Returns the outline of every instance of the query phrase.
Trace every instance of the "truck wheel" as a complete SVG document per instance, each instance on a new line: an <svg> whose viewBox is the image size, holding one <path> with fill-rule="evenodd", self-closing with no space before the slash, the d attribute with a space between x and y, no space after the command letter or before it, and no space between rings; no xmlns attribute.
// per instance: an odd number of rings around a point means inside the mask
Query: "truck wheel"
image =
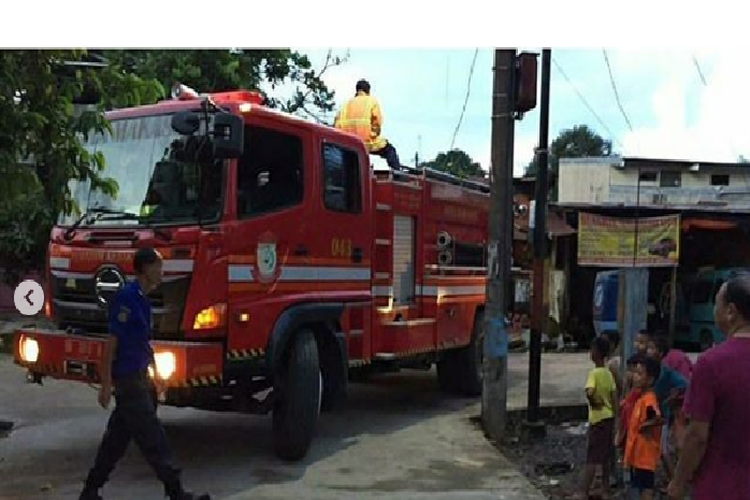
<svg viewBox="0 0 750 500"><path fill-rule="evenodd" d="M301 330L295 334L290 344L281 373L277 375L275 389L276 393L273 412L273 434L276 453L282 459L292 461L300 460L306 455L315 432L321 404L322 383L317 346L313 333L309 330Z"/></svg>
<svg viewBox="0 0 750 500"><path fill-rule="evenodd" d="M453 393L457 392L457 388L458 374L456 368L456 357L457 352L453 351L447 351L442 354L442 358L436 363L438 383L440 389L445 392L449 393Z"/></svg>
<svg viewBox="0 0 750 500"><path fill-rule="evenodd" d="M460 390L463 395L470 396L477 396L481 395L483 383L484 345L485 330L484 327L484 311L476 313L471 343L465 348L461 352L459 357L463 359L460 365Z"/></svg>
<svg viewBox="0 0 750 500"><path fill-rule="evenodd" d="M714 345L713 333L707 330L702 330L700 336L700 345L701 353L709 349Z"/></svg>
<svg viewBox="0 0 750 500"><path fill-rule="evenodd" d="M442 360L437 363L438 380L439 386L446 391L472 397L479 396L482 390L483 380L484 338L484 312L478 312L475 317L471 341L469 345L458 350L446 352Z"/></svg>

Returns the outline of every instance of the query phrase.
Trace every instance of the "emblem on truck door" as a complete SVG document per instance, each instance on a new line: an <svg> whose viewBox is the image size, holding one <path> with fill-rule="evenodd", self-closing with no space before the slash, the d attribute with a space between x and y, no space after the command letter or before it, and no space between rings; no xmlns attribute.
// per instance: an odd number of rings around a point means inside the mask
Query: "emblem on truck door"
<svg viewBox="0 0 750 500"><path fill-rule="evenodd" d="M266 277L271 277L274 273L276 266L276 248L274 243L262 243L258 245L258 266L261 276Z"/></svg>
<svg viewBox="0 0 750 500"><path fill-rule="evenodd" d="M259 281L266 283L274 281L279 277L280 271L277 260L277 250L275 238L271 234L267 233L260 237L257 245L256 254L258 277Z"/></svg>

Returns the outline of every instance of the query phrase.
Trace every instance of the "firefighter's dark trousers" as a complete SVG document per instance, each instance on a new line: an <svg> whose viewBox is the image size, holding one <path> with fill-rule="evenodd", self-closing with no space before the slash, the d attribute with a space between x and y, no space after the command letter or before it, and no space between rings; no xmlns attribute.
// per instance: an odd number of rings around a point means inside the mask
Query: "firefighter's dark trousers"
<svg viewBox="0 0 750 500"><path fill-rule="evenodd" d="M114 382L114 390L115 408L111 415L93 467L86 480L86 489L97 491L105 484L117 463L125 453L131 440L135 442L143 455L165 487L166 494L172 496L182 491L178 468L174 466L164 430L159 421L156 414L157 403L154 391L147 375L145 373Z"/></svg>
<svg viewBox="0 0 750 500"><path fill-rule="evenodd" d="M393 145L389 142L387 142L386 146L381 149L376 151L373 151L370 153L379 156L383 158L387 161L389 167L394 170L399 170L401 167L400 161L396 150Z"/></svg>

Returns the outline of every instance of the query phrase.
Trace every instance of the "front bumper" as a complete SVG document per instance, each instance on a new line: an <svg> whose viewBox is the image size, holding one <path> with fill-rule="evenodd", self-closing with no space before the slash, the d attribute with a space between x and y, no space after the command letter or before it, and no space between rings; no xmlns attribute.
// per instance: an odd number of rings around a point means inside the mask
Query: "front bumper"
<svg viewBox="0 0 750 500"><path fill-rule="evenodd" d="M44 377L88 383L100 383L101 366L107 335L77 335L57 330L22 329L15 332L14 339L14 362L25 368L36 381ZM167 359L169 376L161 380L161 384L166 387L222 386L224 355L223 345L219 343L170 341L151 341L158 365L164 366ZM158 366L156 370L152 370L152 376L158 377L158 372L165 371Z"/></svg>

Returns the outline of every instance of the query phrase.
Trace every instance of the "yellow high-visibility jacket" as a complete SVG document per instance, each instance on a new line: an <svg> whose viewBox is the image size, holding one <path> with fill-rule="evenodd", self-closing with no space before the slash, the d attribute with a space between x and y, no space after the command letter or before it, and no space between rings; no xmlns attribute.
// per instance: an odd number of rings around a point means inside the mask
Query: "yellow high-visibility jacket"
<svg viewBox="0 0 750 500"><path fill-rule="evenodd" d="M334 127L356 135L362 139L370 152L378 151L385 147L388 142L380 136L383 119L379 104L375 98L360 91L357 95L346 103L339 112L334 123Z"/></svg>

